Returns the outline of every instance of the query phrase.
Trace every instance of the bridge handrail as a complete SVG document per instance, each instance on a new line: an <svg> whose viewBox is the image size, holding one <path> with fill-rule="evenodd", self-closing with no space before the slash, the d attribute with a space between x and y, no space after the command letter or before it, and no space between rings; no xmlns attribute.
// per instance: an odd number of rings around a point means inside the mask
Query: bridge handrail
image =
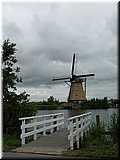
<svg viewBox="0 0 120 160"><path fill-rule="evenodd" d="M70 134L68 135L68 139L70 142L70 149L73 150L74 146L74 137L77 139L75 140L77 143L77 149L79 149L80 137L82 141L84 133L87 133L89 131L89 127L91 122L91 112L89 112L81 115L80 115L68 118L68 125L69 123L68 128L69 131L70 129Z"/></svg>
<svg viewBox="0 0 120 160"><path fill-rule="evenodd" d="M45 117L53 116L58 115L65 114L63 113L57 113L53 114L41 115L36 116L26 117L19 118L19 120L24 120L36 118L40 118L44 116Z"/></svg>
<svg viewBox="0 0 120 160"><path fill-rule="evenodd" d="M76 118L85 116L91 114L91 112L87 112L89 113L86 113L72 117L68 118L68 120L76 119Z"/></svg>
<svg viewBox="0 0 120 160"><path fill-rule="evenodd" d="M22 123L21 128L22 132L20 136L21 140L21 144L24 145L25 145L25 138L29 136L34 135L34 140L37 140L37 134L41 132L43 132L44 137L46 135L46 131L49 130L52 134L56 126L56 130L60 130L58 129L63 128L64 124L64 113L56 113L54 114L42 115L38 116L26 117L20 118L18 119L22 121ZM31 130L26 132L26 129L31 129L29 128L34 128ZM42 125L42 128L41 126L39 125ZM40 129L39 127L40 126Z"/></svg>

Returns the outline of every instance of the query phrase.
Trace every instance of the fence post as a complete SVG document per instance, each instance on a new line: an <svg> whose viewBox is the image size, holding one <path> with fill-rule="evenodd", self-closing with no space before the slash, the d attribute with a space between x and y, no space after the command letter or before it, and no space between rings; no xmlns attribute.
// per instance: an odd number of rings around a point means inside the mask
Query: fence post
<svg viewBox="0 0 120 160"><path fill-rule="evenodd" d="M44 130L43 133L44 136L46 136L46 130ZM46 122L46 117L44 117L44 122ZM44 129L46 127L46 123L44 123Z"/></svg>
<svg viewBox="0 0 120 160"><path fill-rule="evenodd" d="M89 128L90 122L89 123L90 120L90 115L88 115L87 118L87 136L89 132Z"/></svg>
<svg viewBox="0 0 120 160"><path fill-rule="evenodd" d="M63 117L62 123L63 121L64 123L64 113L60 115ZM64 128L64 124L63 123L62 128Z"/></svg>
<svg viewBox="0 0 120 160"><path fill-rule="evenodd" d="M56 120L56 124L59 124L59 120ZM60 114L59 114L55 117L58 118L60 117ZM57 126L57 130L59 130L59 126Z"/></svg>
<svg viewBox="0 0 120 160"><path fill-rule="evenodd" d="M84 117L82 117L81 120L81 140L83 140L83 123Z"/></svg>
<svg viewBox="0 0 120 160"><path fill-rule="evenodd" d="M37 134L35 132L34 136L34 140L37 140ZM36 124L34 127L34 131L38 130L37 129ZM37 122L37 118L34 118L34 123Z"/></svg>
<svg viewBox="0 0 120 160"><path fill-rule="evenodd" d="M73 150L74 149L73 144L73 120L70 120L70 149Z"/></svg>
<svg viewBox="0 0 120 160"><path fill-rule="evenodd" d="M57 127L54 127L54 132L57 131ZM52 117L55 119L58 117L56 115ZM57 121L54 121L54 124L57 124Z"/></svg>
<svg viewBox="0 0 120 160"><path fill-rule="evenodd" d="M84 131L86 137L87 133L87 129L88 129L87 125L87 121L88 115L85 115L84 119L84 123L85 127L84 125L85 129L85 133Z"/></svg>
<svg viewBox="0 0 120 160"><path fill-rule="evenodd" d="M100 123L100 116L98 115L96 115L96 124L99 125Z"/></svg>
<svg viewBox="0 0 120 160"><path fill-rule="evenodd" d="M54 129L53 126L51 129L51 133L53 133ZM54 124L53 120L51 123L52 127ZM51 119L53 119L53 115L52 114Z"/></svg>
<svg viewBox="0 0 120 160"><path fill-rule="evenodd" d="M25 145L25 137L23 137L22 140L22 146ZM22 128L22 137L25 133L25 128ZM25 124L25 119L23 119L22 122L22 126L26 125Z"/></svg>
<svg viewBox="0 0 120 160"><path fill-rule="evenodd" d="M88 117L89 122L88 125L89 123L88 132L89 132L91 121L91 115L90 113Z"/></svg>
<svg viewBox="0 0 120 160"><path fill-rule="evenodd" d="M76 137L77 145L77 149L79 149L79 122L77 117L76 122L76 133L77 131Z"/></svg>
<svg viewBox="0 0 120 160"><path fill-rule="evenodd" d="M96 115L96 119L97 129L97 135L99 135L100 127L100 116L98 115Z"/></svg>

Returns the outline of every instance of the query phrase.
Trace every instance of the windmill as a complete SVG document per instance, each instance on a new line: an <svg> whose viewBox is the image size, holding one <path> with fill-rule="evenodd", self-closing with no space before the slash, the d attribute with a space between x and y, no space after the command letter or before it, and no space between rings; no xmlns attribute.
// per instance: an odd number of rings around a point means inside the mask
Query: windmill
<svg viewBox="0 0 120 160"><path fill-rule="evenodd" d="M73 54L72 67L71 72L71 76L67 77L55 78L52 79L52 81L62 80L70 86L70 89L68 98L68 102L73 103L71 102L75 103L73 102L79 102L85 100L86 100L86 78L90 76L94 76L94 74L88 74L76 75L74 74L75 62L75 54ZM83 87L83 81L84 83L84 90ZM68 83L69 81L70 83L70 84Z"/></svg>

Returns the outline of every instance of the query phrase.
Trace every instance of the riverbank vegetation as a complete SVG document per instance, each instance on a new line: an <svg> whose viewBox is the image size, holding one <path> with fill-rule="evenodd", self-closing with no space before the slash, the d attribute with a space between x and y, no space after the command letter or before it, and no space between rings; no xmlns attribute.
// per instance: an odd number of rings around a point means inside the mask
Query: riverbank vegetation
<svg viewBox="0 0 120 160"><path fill-rule="evenodd" d="M62 104L62 103L58 101L60 100L58 100L52 96L48 97L48 98L45 102L45 100L38 102L28 102L28 106L36 108L36 110L54 110L59 108Z"/></svg>
<svg viewBox="0 0 120 160"><path fill-rule="evenodd" d="M86 157L107 158L118 158L118 146L119 142L118 137L119 137L118 133L119 129L119 123L118 118L116 113L113 113L110 118L108 124L106 124L103 122L102 122L98 125L94 123L92 123L89 131L89 134L85 136L83 140L80 145L82 147L78 150L69 150L63 153L64 156L82 157Z"/></svg>
<svg viewBox="0 0 120 160"><path fill-rule="evenodd" d="M80 105L79 105L81 109L107 109L113 107L111 108L116 108L118 103L118 101L119 100L115 99L108 100L107 97L105 97L102 99L94 98L90 100L82 101Z"/></svg>
<svg viewBox="0 0 120 160"><path fill-rule="evenodd" d="M108 100L107 97L105 97L102 99L94 98L90 100L86 100L81 102L80 104L76 103L77 104L71 104L64 102L59 102L59 100L55 100L57 99L52 96L51 95L48 99L48 100L45 101L45 100L38 102L30 102L27 104L31 107L33 107L37 109L38 110L49 110L62 109L71 107L79 109L104 109L113 108L117 108L117 104L119 103L117 99L112 99Z"/></svg>

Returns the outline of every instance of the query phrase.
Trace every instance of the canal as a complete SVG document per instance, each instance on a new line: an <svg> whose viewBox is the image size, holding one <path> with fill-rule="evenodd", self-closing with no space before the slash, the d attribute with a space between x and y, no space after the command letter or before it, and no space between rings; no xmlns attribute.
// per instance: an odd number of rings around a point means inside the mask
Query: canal
<svg viewBox="0 0 120 160"><path fill-rule="evenodd" d="M118 112L118 108L111 108L107 109L83 109L85 110L81 109L83 110L79 109L69 109L53 110L38 110L37 114L35 115L43 115L57 113L64 113L65 123L65 128L67 128L68 124L68 123L67 119L73 116L79 115L89 112L91 112L92 116L91 114L91 121L94 122L96 121L96 115L99 115L100 117L100 121L107 123L108 123L108 121L110 117L112 114L112 113L116 112L115 113L119 114Z"/></svg>

